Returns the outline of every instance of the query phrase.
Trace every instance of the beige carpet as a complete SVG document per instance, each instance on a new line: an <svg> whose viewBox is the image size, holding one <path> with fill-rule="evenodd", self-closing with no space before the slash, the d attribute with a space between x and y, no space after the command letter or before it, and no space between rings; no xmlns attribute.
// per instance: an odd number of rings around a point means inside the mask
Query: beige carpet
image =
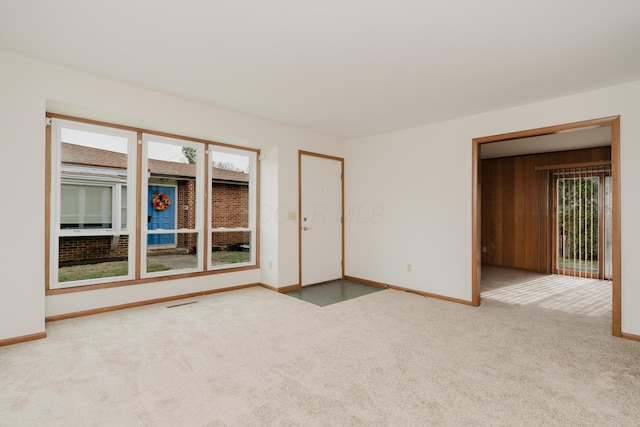
<svg viewBox="0 0 640 427"><path fill-rule="evenodd" d="M640 343L611 337L609 317L569 314L536 306L508 304L486 298L479 309L389 289L322 308L258 287L197 298L198 303L166 309L169 304L149 306L47 324L48 339L0 348L0 426L185 426L302 425L306 426L527 425L640 425Z"/></svg>

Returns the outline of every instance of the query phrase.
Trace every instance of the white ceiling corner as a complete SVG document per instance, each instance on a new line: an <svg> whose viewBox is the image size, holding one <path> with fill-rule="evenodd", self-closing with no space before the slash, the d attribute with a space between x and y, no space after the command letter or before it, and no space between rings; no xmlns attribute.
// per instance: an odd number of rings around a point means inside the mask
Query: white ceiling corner
<svg viewBox="0 0 640 427"><path fill-rule="evenodd" d="M313 1L285 0L185 1L113 0L98 3L76 0L0 0L0 48L100 75L137 84L334 137L350 139L543 100L640 79L640 3L636 0L584 0L577 2L550 0L519 2L508 0L463 1L459 0L335 0Z"/></svg>

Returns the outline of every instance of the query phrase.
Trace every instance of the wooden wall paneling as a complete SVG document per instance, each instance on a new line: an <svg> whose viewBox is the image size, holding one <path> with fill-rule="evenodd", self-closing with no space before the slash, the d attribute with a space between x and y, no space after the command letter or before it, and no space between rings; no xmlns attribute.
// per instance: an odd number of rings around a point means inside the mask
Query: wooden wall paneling
<svg viewBox="0 0 640 427"><path fill-rule="evenodd" d="M547 226L547 216L545 199L546 193L545 189L546 187L546 181L547 171L536 172L537 184L536 190L537 194L537 209L538 213L537 217L538 223L538 234L539 232L538 241L539 243L536 249L538 258L538 272L546 272L546 253L547 243L546 239L547 233L546 224Z"/></svg>
<svg viewBox="0 0 640 427"><path fill-rule="evenodd" d="M482 246L487 248L487 252L482 254L483 264L525 269L546 272L550 272L553 243L553 203L552 192L542 189L538 191L539 172L534 169L539 166L611 160L610 147L595 148L484 160L482 164ZM545 176L541 181L548 184L553 180ZM538 238L539 229L543 234ZM539 212L543 215L539 219Z"/></svg>
<svg viewBox="0 0 640 427"><path fill-rule="evenodd" d="M611 160L611 147L601 147L598 149L594 149L591 154L591 158L588 160L591 161Z"/></svg>
<svg viewBox="0 0 640 427"><path fill-rule="evenodd" d="M495 221L492 215L494 211L495 199L495 183L493 177L492 162L487 162L482 164L481 177L481 181L488 192L483 192L481 199L481 211L482 217L481 222L481 260L482 264L486 264L490 263L489 252L484 250L483 248L487 248L488 237L494 235L495 235Z"/></svg>
<svg viewBox="0 0 640 427"><path fill-rule="evenodd" d="M514 213L515 217L514 240L514 247L515 257L513 267L518 268L524 268L525 264L525 253L524 249L528 237L525 233L526 212L524 188L525 188L525 156L515 157L514 172Z"/></svg>
<svg viewBox="0 0 640 427"><path fill-rule="evenodd" d="M523 202L522 217L522 229L523 239L519 246L521 246L521 261L518 268L532 269L535 261L537 264L537 256L531 253L530 248L531 243L537 238L537 232L535 236L530 235L530 222L537 223L532 217L531 208L532 204L530 199L531 197L529 190L531 178L531 174L529 170L529 166L531 162L531 156L526 156L522 158L522 163L520 172L523 180L522 185L519 191L522 193Z"/></svg>
<svg viewBox="0 0 640 427"><path fill-rule="evenodd" d="M499 162L495 161L487 161L482 168L482 174L483 190L486 189L482 194L482 215L481 246L481 258L483 264L495 264L497 256L495 239L492 237L498 235L498 229L501 225L498 219L499 208L498 205L499 185L500 181L497 176Z"/></svg>
<svg viewBox="0 0 640 427"><path fill-rule="evenodd" d="M481 246L486 248L486 253L482 253L482 263L490 265L502 265L503 263L501 250L502 246L502 234L503 224L502 215L503 207L501 201L503 193L502 188L503 177L502 174L502 159L490 159L482 162L482 180L483 184L481 222L481 237L482 241Z"/></svg>
<svg viewBox="0 0 640 427"><path fill-rule="evenodd" d="M502 256L502 265L506 267L515 267L515 254L513 249L515 248L515 191L514 162L502 160L502 165L502 246L501 250Z"/></svg>
<svg viewBox="0 0 640 427"><path fill-rule="evenodd" d="M503 203L503 188L502 173L503 165L502 161L496 162L496 200L495 209L496 235L491 240L493 241L492 248L494 254L494 265L502 265L504 261L503 256L503 235L502 231L503 225L503 214L504 210Z"/></svg>
<svg viewBox="0 0 640 427"><path fill-rule="evenodd" d="M551 176L549 171L545 171L542 177L542 185L543 185L541 193L542 213L542 233L541 240L542 244L541 253L542 267L541 272L552 274L552 241L554 240L553 233L552 222L554 218L553 213L553 192L550 186L552 181Z"/></svg>
<svg viewBox="0 0 640 427"><path fill-rule="evenodd" d="M533 157L526 157L526 169L527 185L525 192L527 207L527 221L525 225L525 231L528 238L525 254L526 268L532 270L539 270L538 246L540 242L538 230L539 221L538 200L538 177L535 168L535 163Z"/></svg>

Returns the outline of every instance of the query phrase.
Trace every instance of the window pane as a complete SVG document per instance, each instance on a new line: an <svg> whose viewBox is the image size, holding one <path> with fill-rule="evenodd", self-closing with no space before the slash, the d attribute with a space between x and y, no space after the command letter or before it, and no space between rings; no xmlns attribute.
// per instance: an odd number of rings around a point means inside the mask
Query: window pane
<svg viewBox="0 0 640 427"><path fill-rule="evenodd" d="M126 218L121 218L123 211L114 207L114 188L126 183L128 171L128 139L124 137L62 127L60 137L60 162L59 166L60 180L60 228L71 229L120 228L120 224L126 223Z"/></svg>
<svg viewBox="0 0 640 427"><path fill-rule="evenodd" d="M135 140L135 133L81 123L52 119L52 157L55 161L52 171L52 204L54 208L51 227L52 231L52 275L50 284L53 288L75 286L94 279L89 284L125 279L133 277L132 264L133 255L126 230L128 198L125 188L132 185L133 178L130 174L130 163L129 148Z"/></svg>
<svg viewBox="0 0 640 427"><path fill-rule="evenodd" d="M128 236L72 236L59 238L58 277L58 282L65 282L123 276L128 276Z"/></svg>
<svg viewBox="0 0 640 427"><path fill-rule="evenodd" d="M201 180L204 145L176 139L144 134L143 139L146 152L148 173L146 184L146 255L146 270L142 273L151 275L172 274L178 274L184 270L201 270L204 257L198 258L198 240L203 235L196 230L201 226L199 210L203 204L197 198L202 197Z"/></svg>
<svg viewBox="0 0 640 427"><path fill-rule="evenodd" d="M251 261L251 232L212 232L212 245L211 266L217 266L229 264L244 263Z"/></svg>
<svg viewBox="0 0 640 427"><path fill-rule="evenodd" d="M153 136L147 143L149 177L147 183L147 231L161 230L195 229L197 225L198 196L197 191L197 174L198 150L178 140L171 140L167 142L158 142ZM152 249L172 247L181 247L174 234L157 234L149 233L146 244Z"/></svg>
<svg viewBox="0 0 640 427"><path fill-rule="evenodd" d="M194 269L198 268L197 249L198 233L172 233L170 234L161 234L151 235L148 237L157 236L170 236L176 242L175 247L171 248L158 249L149 245L147 251L147 267L146 272L151 273L163 271L190 269Z"/></svg>
<svg viewBox="0 0 640 427"><path fill-rule="evenodd" d="M599 272L600 247L599 242L599 176L592 176L589 169L569 169L570 178L558 178L557 189L557 225L558 235L557 248L558 252L556 261L558 270L561 274L575 275L587 277L597 276Z"/></svg>
<svg viewBox="0 0 640 427"><path fill-rule="evenodd" d="M112 187L81 185L62 184L61 189L61 207L60 218L61 228L67 229L80 228L112 228Z"/></svg>
<svg viewBox="0 0 640 427"><path fill-rule="evenodd" d="M605 215L605 240L604 251L605 255L604 262L604 275L605 279L612 279L612 249L613 237L612 233L613 229L612 202L612 176L605 176L605 205L604 209Z"/></svg>
<svg viewBox="0 0 640 427"><path fill-rule="evenodd" d="M126 186L122 185L120 190L121 192L121 196L120 201L121 205L120 209L121 217L120 215L121 221L121 226L123 230L127 230L127 190Z"/></svg>
<svg viewBox="0 0 640 427"><path fill-rule="evenodd" d="M211 215L212 219L211 224L212 228L234 228L241 227L250 228L250 157L246 156L216 151L212 151L211 157L212 195Z"/></svg>
<svg viewBox="0 0 640 427"><path fill-rule="evenodd" d="M212 182L212 228L234 228L238 227L249 228L249 188L248 184L241 184L217 182Z"/></svg>
<svg viewBox="0 0 640 427"><path fill-rule="evenodd" d="M211 235L210 243L211 256L209 260L210 268L222 268L226 266L233 267L234 265L256 263L252 252L255 238L253 231L255 224L255 210L256 190L253 186L257 155L253 152L209 145L210 158L211 196L210 217Z"/></svg>

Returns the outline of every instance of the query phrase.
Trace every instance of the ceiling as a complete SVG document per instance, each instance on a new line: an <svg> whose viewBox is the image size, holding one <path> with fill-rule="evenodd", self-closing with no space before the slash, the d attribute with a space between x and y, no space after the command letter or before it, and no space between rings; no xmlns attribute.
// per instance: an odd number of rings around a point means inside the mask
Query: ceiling
<svg viewBox="0 0 640 427"><path fill-rule="evenodd" d="M505 157L520 155L562 151L607 146L611 146L611 125L604 125L602 126L591 126L582 128L570 129L550 134L495 142L482 144L480 152L482 159Z"/></svg>
<svg viewBox="0 0 640 427"><path fill-rule="evenodd" d="M327 0L183 0L179 1L119 0L96 2L81 0L0 0L0 48L103 76L132 83L337 138L350 139L548 99L640 79L640 4L639 0L524 1L502 0Z"/></svg>

